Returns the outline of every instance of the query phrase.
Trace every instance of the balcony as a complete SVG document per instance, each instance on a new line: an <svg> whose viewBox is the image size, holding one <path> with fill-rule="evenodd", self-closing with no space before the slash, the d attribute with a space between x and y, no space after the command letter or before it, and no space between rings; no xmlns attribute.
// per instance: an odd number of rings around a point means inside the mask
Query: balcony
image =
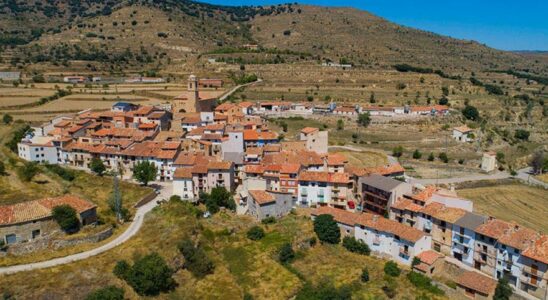
<svg viewBox="0 0 548 300"><path fill-rule="evenodd" d="M534 287L539 287L539 284L541 280L537 277L533 275L534 276L526 276L523 274L520 275L520 280L521 282Z"/></svg>
<svg viewBox="0 0 548 300"><path fill-rule="evenodd" d="M406 250L405 247L400 247L399 252L399 253L401 256L405 256L407 257L409 256L409 252L407 248Z"/></svg>

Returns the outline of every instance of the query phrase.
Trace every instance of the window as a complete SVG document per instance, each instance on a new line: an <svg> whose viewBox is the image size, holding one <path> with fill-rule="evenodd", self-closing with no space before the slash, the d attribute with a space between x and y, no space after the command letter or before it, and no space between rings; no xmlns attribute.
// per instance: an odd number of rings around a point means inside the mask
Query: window
<svg viewBox="0 0 548 300"><path fill-rule="evenodd" d="M13 244L17 242L17 238L15 234L9 234L5 236L6 244Z"/></svg>
<svg viewBox="0 0 548 300"><path fill-rule="evenodd" d="M40 231L38 228L37 230L33 230L32 233L32 239L34 239L40 236Z"/></svg>

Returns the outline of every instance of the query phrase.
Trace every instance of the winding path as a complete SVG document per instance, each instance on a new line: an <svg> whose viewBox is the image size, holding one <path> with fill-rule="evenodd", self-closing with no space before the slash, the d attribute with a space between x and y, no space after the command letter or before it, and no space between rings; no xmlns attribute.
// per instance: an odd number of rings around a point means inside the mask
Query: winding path
<svg viewBox="0 0 548 300"><path fill-rule="evenodd" d="M160 193L156 198L144 205L138 208L135 214L133 221L125 231L114 239L99 247L86 251L45 261L33 263L9 266L5 267L0 267L0 275L5 274L11 274L24 271L29 271L52 267L74 262L92 257L114 248L122 244L138 233L143 224L145 215L158 205L156 199L168 198L171 193L171 185L164 184L161 189Z"/></svg>
<svg viewBox="0 0 548 300"><path fill-rule="evenodd" d="M257 80L249 83L238 85L234 87L230 90L221 96L219 97L219 101L223 101L228 97L234 93L239 89L243 87L251 85L262 82L263 80L259 78Z"/></svg>

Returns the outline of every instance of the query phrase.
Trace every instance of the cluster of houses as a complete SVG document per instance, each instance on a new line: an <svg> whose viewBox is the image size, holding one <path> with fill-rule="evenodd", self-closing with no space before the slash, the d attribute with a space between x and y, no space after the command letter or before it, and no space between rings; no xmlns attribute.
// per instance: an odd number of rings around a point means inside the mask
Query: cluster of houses
<svg viewBox="0 0 548 300"><path fill-rule="evenodd" d="M26 160L88 168L93 158L100 158L108 168L129 177L136 163L144 161L153 162L157 168L157 180L173 181L173 193L188 201L197 201L201 192L209 193L214 187L224 187L233 193L240 213L245 213L259 220L287 215L293 207L313 207L313 217L323 214L332 214L343 232L367 243L374 252L410 266L415 256L422 262L414 268L431 275L440 259L451 258L463 267L478 270L456 282L468 295L488 297L493 290L485 290L492 284L469 284L506 277L515 289L540 298L547 292L548 237L520 226L474 213L472 202L461 198L453 191L430 187L413 186L403 181L404 169L398 164L369 168L349 164L344 155L328 152L328 132L307 126L293 139L286 141L270 128L260 112L273 111L321 109L331 113L344 112L343 108L331 104L321 107L280 102L248 102L216 104L216 99L198 89L202 86L194 75L189 77L187 93L174 98L172 108L117 103L107 112L84 111L72 117L60 117L35 128L18 144L19 156ZM446 107L434 106L424 109L402 108L402 113L423 112L436 115L448 113ZM467 132L463 127L457 132ZM364 109L347 110L358 112Z"/></svg>
<svg viewBox="0 0 548 300"><path fill-rule="evenodd" d="M547 292L548 266L548 236L517 224L475 213L470 202L457 196L454 192L430 186L419 189L402 182L398 183L393 179L373 174L359 180L359 188L364 209L354 212L337 208L330 205L320 206L313 212L312 217L324 214L332 215L340 227L342 234L352 236L368 244L375 253L403 264L411 265L414 257L420 258L420 264L413 266L418 271L430 275L434 273L437 266L445 258L468 271L456 281L460 289L467 295L474 298L489 298L493 295L497 280L504 277L517 292L540 299L545 299Z"/></svg>
<svg viewBox="0 0 548 300"><path fill-rule="evenodd" d="M258 114L283 113L283 112L303 115L310 114L329 114L337 116L356 117L362 113L368 113L372 116L392 117L399 116L444 116L449 114L449 107L445 105L417 106L412 105L398 106L371 106L349 105L343 105L339 106L335 103L322 104L304 103L298 102L294 103L283 101L266 101L257 103L251 108Z"/></svg>

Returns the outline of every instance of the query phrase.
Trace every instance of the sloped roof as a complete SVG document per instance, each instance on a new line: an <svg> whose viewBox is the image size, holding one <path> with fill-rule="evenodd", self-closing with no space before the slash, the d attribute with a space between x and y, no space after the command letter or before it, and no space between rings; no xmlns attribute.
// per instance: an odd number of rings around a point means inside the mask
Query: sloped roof
<svg viewBox="0 0 548 300"><path fill-rule="evenodd" d="M249 195L260 205L262 205L270 203L275 202L275 197L271 194L265 191L261 190L249 190Z"/></svg>
<svg viewBox="0 0 548 300"><path fill-rule="evenodd" d="M494 291L496 287L497 283L495 280L487 276L478 273L474 271L464 271L461 275L457 277L456 282L457 284L488 295L491 295Z"/></svg>
<svg viewBox="0 0 548 300"><path fill-rule="evenodd" d="M392 190L401 185L406 183L391 178L376 174L371 174L371 175L364 177L363 176L362 182L370 186L383 190L388 191Z"/></svg>

